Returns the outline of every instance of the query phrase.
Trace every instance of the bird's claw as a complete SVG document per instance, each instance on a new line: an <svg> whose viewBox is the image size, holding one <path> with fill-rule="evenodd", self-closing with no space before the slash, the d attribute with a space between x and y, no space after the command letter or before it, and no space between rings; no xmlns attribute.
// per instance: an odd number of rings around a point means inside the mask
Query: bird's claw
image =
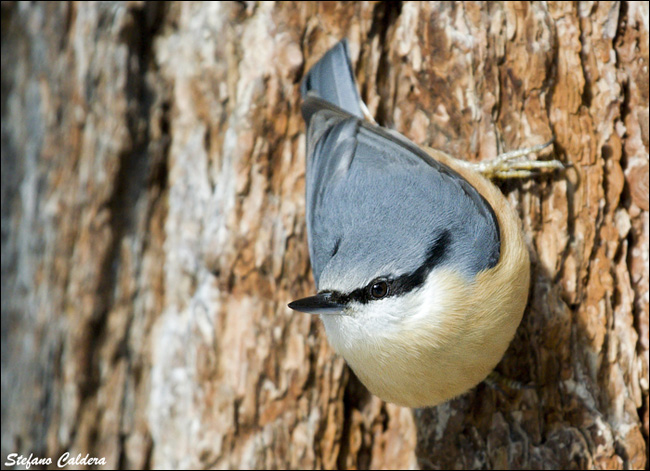
<svg viewBox="0 0 650 471"><path fill-rule="evenodd" d="M528 155L536 153L551 145L554 139L545 143L527 148L519 149L501 154L492 160L474 163L464 162L467 166L489 178L509 179L514 178L527 178L533 176L540 170L560 170L565 168L564 164L558 160L539 161L528 158Z"/></svg>

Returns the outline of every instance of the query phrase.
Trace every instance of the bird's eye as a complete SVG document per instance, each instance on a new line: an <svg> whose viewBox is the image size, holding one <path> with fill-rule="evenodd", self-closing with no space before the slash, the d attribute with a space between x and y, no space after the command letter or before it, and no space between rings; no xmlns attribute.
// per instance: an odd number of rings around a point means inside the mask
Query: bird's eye
<svg viewBox="0 0 650 471"><path fill-rule="evenodd" d="M375 299L379 299L383 298L388 294L389 290L388 283L383 280L379 280L374 282L370 286L370 293L371 297Z"/></svg>

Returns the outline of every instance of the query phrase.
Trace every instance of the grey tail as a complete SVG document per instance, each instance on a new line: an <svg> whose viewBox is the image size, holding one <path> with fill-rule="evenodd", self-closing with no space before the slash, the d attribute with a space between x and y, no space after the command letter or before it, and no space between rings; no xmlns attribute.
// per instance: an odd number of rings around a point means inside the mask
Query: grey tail
<svg viewBox="0 0 650 471"><path fill-rule="evenodd" d="M343 39L326 53L308 72L301 85L301 93L306 105L303 105L303 115L307 124L316 109L318 102L324 101L354 116L363 119L360 103L361 102L349 57L347 38ZM307 98L320 98L320 100L309 99Z"/></svg>

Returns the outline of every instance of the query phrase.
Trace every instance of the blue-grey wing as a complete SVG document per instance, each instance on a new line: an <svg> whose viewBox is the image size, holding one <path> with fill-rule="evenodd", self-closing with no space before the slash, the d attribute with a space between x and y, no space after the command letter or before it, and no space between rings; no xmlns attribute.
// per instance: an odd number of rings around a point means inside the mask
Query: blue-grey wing
<svg viewBox="0 0 650 471"><path fill-rule="evenodd" d="M303 113L307 126L306 214L312 270L318 287L323 276L329 280L344 277L351 283L363 286L376 276L401 277L433 259L439 265L451 265L468 277L497 264L500 251L500 238L498 225L494 212L485 199L463 178L400 135L362 121L358 98L345 43L340 43L310 70L303 84Z"/></svg>
<svg viewBox="0 0 650 471"><path fill-rule="evenodd" d="M469 277L496 264L500 254L500 239L498 225L494 212L485 199L462 177L403 138L363 122L357 118L326 106L312 117L308 133L308 155L306 181L307 224L313 273L318 286L323 270L328 269L331 276L357 276L349 273L350 266L358 270L358 286L376 276L400 276L425 262L433 244L445 235L444 257L438 260L439 264L453 265L462 273Z"/></svg>

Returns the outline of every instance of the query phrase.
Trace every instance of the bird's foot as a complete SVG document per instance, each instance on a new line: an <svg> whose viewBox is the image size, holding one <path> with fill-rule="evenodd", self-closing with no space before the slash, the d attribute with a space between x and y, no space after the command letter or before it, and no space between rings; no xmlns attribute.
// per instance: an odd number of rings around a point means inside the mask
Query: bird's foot
<svg viewBox="0 0 650 471"><path fill-rule="evenodd" d="M537 153L554 143L552 138L549 142L531 147L512 151L501 154L494 159L475 163L467 162L462 162L468 167L482 174L486 177L491 179L498 178L502 179L519 178L527 178L536 174L538 171L548 169L553 170L564 169L565 167L559 160L547 160L543 161L533 160L527 157L531 154Z"/></svg>

